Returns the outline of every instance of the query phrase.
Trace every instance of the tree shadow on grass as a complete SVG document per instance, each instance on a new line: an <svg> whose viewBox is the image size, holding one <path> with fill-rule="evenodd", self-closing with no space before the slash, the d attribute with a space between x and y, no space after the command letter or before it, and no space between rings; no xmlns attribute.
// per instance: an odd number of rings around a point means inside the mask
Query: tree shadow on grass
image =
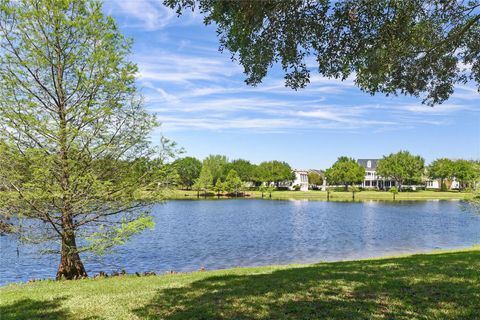
<svg viewBox="0 0 480 320"><path fill-rule="evenodd" d="M14 303L0 307L0 320L17 320L46 319L50 319L54 320L59 319L67 319L69 315L62 306L62 302L66 298L58 298L51 300L42 300L24 299L16 301Z"/></svg>
<svg viewBox="0 0 480 320"><path fill-rule="evenodd" d="M413 319L480 319L480 251L464 253L450 253L431 255L418 255L402 258L376 260L329 263L276 271L264 274L209 276L184 287L159 289L153 299L146 305L133 311L138 317L146 319Z"/></svg>

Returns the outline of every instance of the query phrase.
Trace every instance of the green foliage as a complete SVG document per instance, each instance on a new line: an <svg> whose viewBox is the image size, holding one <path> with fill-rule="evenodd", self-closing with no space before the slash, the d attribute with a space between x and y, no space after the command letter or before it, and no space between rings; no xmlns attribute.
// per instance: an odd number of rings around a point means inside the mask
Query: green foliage
<svg viewBox="0 0 480 320"><path fill-rule="evenodd" d="M435 179L441 179L442 181L445 179L452 179L454 176L454 161L451 160L446 158L440 158L442 159L437 159L430 164L428 168L428 173L430 178Z"/></svg>
<svg viewBox="0 0 480 320"><path fill-rule="evenodd" d="M352 198L355 199L355 195L356 193L361 191L360 188L355 185L351 185L353 186L349 186L349 190L352 194Z"/></svg>
<svg viewBox="0 0 480 320"><path fill-rule="evenodd" d="M473 187L476 180L480 179L480 168L478 163L471 161L461 159L454 161L453 166L453 172L455 177L460 183L460 187L463 189L469 187L467 186Z"/></svg>
<svg viewBox="0 0 480 320"><path fill-rule="evenodd" d="M213 180L213 184L215 184L217 180L221 178L225 178L226 171L228 163L228 159L226 156L222 155L210 155L203 160L202 169L205 167L212 175Z"/></svg>
<svg viewBox="0 0 480 320"><path fill-rule="evenodd" d="M398 191L397 187L393 186L394 187L391 187L388 191L393 194L398 194L399 191Z"/></svg>
<svg viewBox="0 0 480 320"><path fill-rule="evenodd" d="M360 192L361 190L358 186L354 185L349 186L349 191L353 193Z"/></svg>
<svg viewBox="0 0 480 320"><path fill-rule="evenodd" d="M197 178L199 177L202 166L202 162L197 159L193 157L186 157L181 159L176 160L173 164L178 172L180 183L187 188L191 188Z"/></svg>
<svg viewBox="0 0 480 320"><path fill-rule="evenodd" d="M209 189L211 189L214 184L213 183L213 176L208 167L207 166L203 166L202 168L199 176L195 181L193 188L196 190L202 190L206 193Z"/></svg>
<svg viewBox="0 0 480 320"><path fill-rule="evenodd" d="M392 187L388 190L393 196L393 200L395 200L396 196L397 193L398 195L399 191L394 185L393 187Z"/></svg>
<svg viewBox="0 0 480 320"><path fill-rule="evenodd" d="M237 193L241 188L242 186L242 182L239 176L235 170L231 169L228 173L225 182L225 188L227 192L233 192Z"/></svg>
<svg viewBox="0 0 480 320"><path fill-rule="evenodd" d="M323 184L323 177L318 173L313 171L309 171L311 172L308 172L308 180L310 185L312 185L319 186Z"/></svg>
<svg viewBox="0 0 480 320"><path fill-rule="evenodd" d="M329 185L344 185L345 189L346 190L350 184L351 185L360 183L364 180L365 174L365 169L354 160L354 159L342 156L333 164L331 168L327 169L325 173L326 178Z"/></svg>
<svg viewBox="0 0 480 320"><path fill-rule="evenodd" d="M428 168L428 174L431 179L440 179L440 187L442 191L446 191L447 187L444 181L446 179L451 179L455 176L454 171L454 161L446 158L436 159L436 160L432 162Z"/></svg>
<svg viewBox="0 0 480 320"><path fill-rule="evenodd" d="M377 174L386 178L392 178L398 183L400 192L405 181L416 182L420 182L424 171L424 160L421 156L417 155L416 156L411 154L407 151L400 151L383 157L383 159L379 160L377 168Z"/></svg>
<svg viewBox="0 0 480 320"><path fill-rule="evenodd" d="M218 179L214 187L214 191L218 194L224 193L222 192L225 191L226 187L225 183L223 183L221 179Z"/></svg>
<svg viewBox="0 0 480 320"><path fill-rule="evenodd" d="M119 245L122 245L134 235L146 229L153 229L155 224L153 220L153 217L142 213L136 220L130 220L123 218L120 222L120 226L113 228L103 225L98 228L99 231L93 233L86 238L89 244L82 251L91 251L100 255L112 252L112 248Z"/></svg>
<svg viewBox="0 0 480 320"><path fill-rule="evenodd" d="M57 240L61 245L62 260L57 277L72 278L85 275L78 252L103 246L99 243L105 239L105 247L118 243L143 227L150 202L144 196L147 189L154 198L159 199L163 180L173 174L166 165L175 148L173 143L162 139L160 153L150 147L149 134L157 124L155 118L144 110L142 100L135 87L135 76L138 67L127 59L131 52L131 41L121 34L112 18L103 16L101 2L81 0L16 1L0 0L0 182L11 196L0 199L0 215L38 220L44 224L44 228L22 228L24 239L39 241ZM96 238L94 247L75 244L77 237L88 238ZM123 226L119 231L117 224L120 220Z"/></svg>
<svg viewBox="0 0 480 320"><path fill-rule="evenodd" d="M270 198L272 197L272 193L276 190L276 187L273 185L269 184L266 188L266 192L268 193Z"/></svg>
<svg viewBox="0 0 480 320"><path fill-rule="evenodd" d="M241 64L247 77L246 83L252 85L260 84L270 68L278 62L285 73L285 84L293 89L304 88L310 81L311 68L306 61L315 60L321 76L343 80L350 76L355 77L355 84L368 93L405 94L423 98L424 103L436 104L447 100L454 90L454 85L473 80L480 91L480 46L478 40L480 36L479 0L463 1L410 0L396 1L371 0L319 1L286 0L282 1L257 1L165 0L166 4L180 13L189 9L196 9L205 16L205 24L215 24L219 38L221 51L226 49L232 53L232 58Z"/></svg>
<svg viewBox="0 0 480 320"><path fill-rule="evenodd" d="M295 179L295 175L292 170L288 163L274 160L272 161L263 162L258 165L256 170L256 174L258 181L272 183L270 182L277 183L284 181L291 181Z"/></svg>
<svg viewBox="0 0 480 320"><path fill-rule="evenodd" d="M228 173L231 169L235 170L242 181L254 181L255 179L256 165L251 163L247 160L241 159L237 159L230 162L227 166L227 171Z"/></svg>

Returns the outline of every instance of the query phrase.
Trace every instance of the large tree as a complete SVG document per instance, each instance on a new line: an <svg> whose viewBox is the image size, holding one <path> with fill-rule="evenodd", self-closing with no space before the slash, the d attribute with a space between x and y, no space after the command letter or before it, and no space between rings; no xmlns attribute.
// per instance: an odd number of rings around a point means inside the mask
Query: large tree
<svg viewBox="0 0 480 320"><path fill-rule="evenodd" d="M418 155L413 155L406 151L400 151L383 157L382 159L378 161L377 174L385 178L390 178L395 180L398 186L400 192L402 189L402 185L407 181L414 183L420 182L423 174L424 174L424 159Z"/></svg>
<svg viewBox="0 0 480 320"><path fill-rule="evenodd" d="M255 175L256 165L251 163L250 161L242 159L237 159L232 161L227 165L228 171L229 171L233 169L237 172L241 180L247 182L252 181L255 179Z"/></svg>
<svg viewBox="0 0 480 320"><path fill-rule="evenodd" d="M336 162L330 168L325 171L325 175L328 185L343 185L346 192L349 186L361 183L365 177L365 169L355 161L355 159L344 156L338 158Z"/></svg>
<svg viewBox="0 0 480 320"><path fill-rule="evenodd" d="M480 169L479 164L473 161L463 160L465 159L460 159L453 162L453 174L459 183L461 189L463 189L470 185L472 187L474 187L475 183L480 177Z"/></svg>
<svg viewBox="0 0 480 320"><path fill-rule="evenodd" d="M281 161L274 160L272 161L267 161L260 163L257 167L256 171L257 181L264 182L268 184L273 183L278 186L279 182L287 181L291 181L295 179L295 175L292 170L289 164Z"/></svg>
<svg viewBox="0 0 480 320"><path fill-rule="evenodd" d="M202 162L194 157L184 157L184 158L176 160L173 164L179 176L180 182L183 186L187 188L191 188L197 178L199 177L202 166Z"/></svg>
<svg viewBox="0 0 480 320"><path fill-rule="evenodd" d="M157 162L152 162L155 152L149 146L148 135L157 122L144 109L135 87L136 65L128 61L132 42L121 34L112 18L103 16L100 2L79 0L0 0L0 181L5 189L0 198L0 215L18 218L11 220L28 222L15 228L26 239L36 241L47 240L59 244L60 262L56 277L70 279L87 276L79 253L89 250L105 251L153 223L146 213L148 201L140 196L156 190L161 174Z"/></svg>
<svg viewBox="0 0 480 320"><path fill-rule="evenodd" d="M213 178L213 184L216 184L217 179L224 179L227 173L228 158L226 156L222 155L209 155L203 160L202 167L203 170L203 167L207 168L210 172Z"/></svg>
<svg viewBox="0 0 480 320"><path fill-rule="evenodd" d="M308 179L309 185L317 187L323 184L323 179L322 175L315 171L311 171L309 172L308 173Z"/></svg>
<svg viewBox="0 0 480 320"><path fill-rule="evenodd" d="M428 176L432 179L440 179L440 187L442 191L446 190L445 182L444 184L445 179L452 179L454 176L454 163L452 160L445 158L441 158L433 161L428 167Z"/></svg>
<svg viewBox="0 0 480 320"><path fill-rule="evenodd" d="M320 74L325 77L345 79L350 76L355 77L355 84L363 90L372 94L379 92L387 94L405 94L422 97L425 103L433 104L443 102L452 94L455 84L475 81L480 92L480 0L461 1L455 0L347 0L343 1L315 0L220 1L204 0L164 0L166 4L181 14L184 10L196 9L205 16L204 24L215 24L219 38L221 50L227 49L242 66L247 77L246 82L252 85L259 84L273 65L279 63L284 70L286 85L295 89L304 87L310 82L310 73L315 64Z"/></svg>
<svg viewBox="0 0 480 320"><path fill-rule="evenodd" d="M238 191L241 189L242 185L242 181L237 172L233 169L231 169L228 173L226 177L225 183L224 183L226 191L232 193L234 192L236 196L238 195Z"/></svg>
<svg viewBox="0 0 480 320"><path fill-rule="evenodd" d="M206 199L208 190L212 188L217 183L213 183L213 176L208 166L203 166L200 173L199 177L195 180L193 187L194 190L197 190L197 197L199 197L199 191L202 190L204 191L204 196ZM221 180L220 177L217 181L217 182Z"/></svg>

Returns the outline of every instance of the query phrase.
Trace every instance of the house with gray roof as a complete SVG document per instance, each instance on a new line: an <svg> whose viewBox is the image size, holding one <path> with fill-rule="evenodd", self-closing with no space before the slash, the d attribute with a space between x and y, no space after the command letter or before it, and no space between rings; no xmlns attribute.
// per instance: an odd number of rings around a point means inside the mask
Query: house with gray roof
<svg viewBox="0 0 480 320"><path fill-rule="evenodd" d="M396 185L395 181L391 179L379 176L376 171L377 169L379 159L358 159L356 162L365 168L365 176L364 180L361 185L362 188L371 189L375 189L386 190Z"/></svg>

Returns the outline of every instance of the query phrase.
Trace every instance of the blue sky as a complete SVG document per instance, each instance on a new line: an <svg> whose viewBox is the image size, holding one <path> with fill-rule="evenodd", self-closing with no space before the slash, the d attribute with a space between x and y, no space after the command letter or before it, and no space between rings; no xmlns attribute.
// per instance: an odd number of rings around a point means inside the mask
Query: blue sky
<svg viewBox="0 0 480 320"><path fill-rule="evenodd" d="M401 96L397 97L372 96L359 90L350 78L344 81L323 78L315 72L315 63L311 63L312 74L310 86L298 91L284 87L283 74L278 68L273 68L260 86L252 87L245 85L242 67L236 62L232 62L228 52L220 53L214 26L204 26L201 16L191 12L177 19L174 12L162 5L162 0L106 0L104 11L116 18L122 32L134 40L133 61L139 65L138 84L144 94L147 110L156 114L162 125L151 137L155 142L162 135L174 140L190 155L201 159L210 154L226 154L230 159L243 158L255 163L274 159L286 161L296 168L328 168L341 154L357 158L376 158L402 149L421 155L429 162L439 157L478 159L480 155L480 95L473 86L459 86L450 100L433 108L422 104L419 99Z"/></svg>

